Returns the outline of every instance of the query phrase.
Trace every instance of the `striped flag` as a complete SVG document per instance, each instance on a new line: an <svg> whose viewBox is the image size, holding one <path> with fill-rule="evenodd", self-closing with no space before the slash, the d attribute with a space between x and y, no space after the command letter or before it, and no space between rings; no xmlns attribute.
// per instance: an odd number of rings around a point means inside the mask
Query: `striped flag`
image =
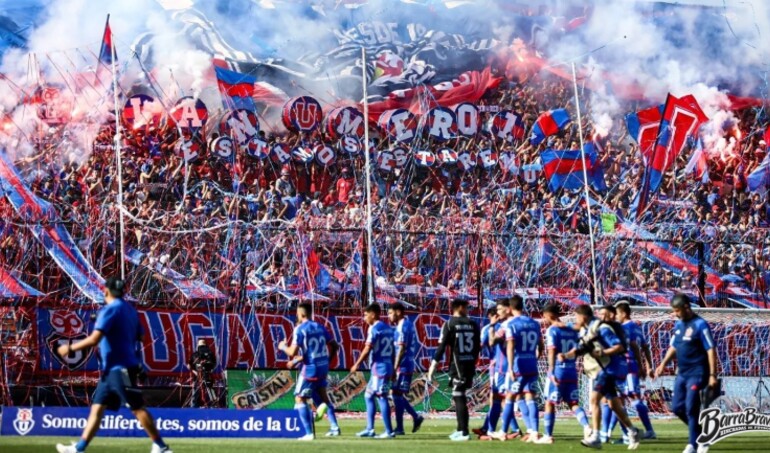
<svg viewBox="0 0 770 453"><path fill-rule="evenodd" d="M113 44L111 28L109 22L110 17L108 14L102 40L99 56L99 62L109 66L113 63ZM115 61L117 61L117 55L116 50L114 54Z"/></svg>

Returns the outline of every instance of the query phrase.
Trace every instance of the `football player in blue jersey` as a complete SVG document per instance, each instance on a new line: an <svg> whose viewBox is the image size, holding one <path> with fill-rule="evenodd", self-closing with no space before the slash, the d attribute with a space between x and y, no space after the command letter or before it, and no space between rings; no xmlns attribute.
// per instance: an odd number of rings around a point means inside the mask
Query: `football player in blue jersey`
<svg viewBox="0 0 770 453"><path fill-rule="evenodd" d="M489 397L489 410L481 428L473 429L472 432L480 437L487 437L488 431L495 431L500 415L502 406L501 403L503 396L501 395L495 382L495 345L490 340L498 323L497 309L494 307L487 310L487 317L489 322L481 330L481 346L483 351L485 351L489 359L488 371L489 377L489 386L490 390Z"/></svg>
<svg viewBox="0 0 770 453"><path fill-rule="evenodd" d="M698 445L697 440L701 430L699 419L701 406L700 393L706 386L717 387L717 365L718 361L715 344L711 331L707 322L693 312L689 296L679 293L671 299L671 307L679 320L675 324L669 347L665 356L655 371L655 375L660 376L664 373L666 365L676 357L677 369L672 402L673 411L689 428L689 441L683 453L708 453L709 445Z"/></svg>
<svg viewBox="0 0 770 453"><path fill-rule="evenodd" d="M616 311L616 320L622 325L629 348L626 355L628 367L628 372L625 385L621 387L622 392L627 401L636 411L646 431L642 439L655 439L656 435L650 421L649 411L643 399L643 393L639 382L645 380L648 375L654 377L654 369L649 345L640 326L631 320L631 308L628 301L620 301L615 304ZM610 434L617 421L617 416L613 414L610 426Z"/></svg>
<svg viewBox="0 0 770 453"><path fill-rule="evenodd" d="M543 318L549 326L545 332L548 363L548 372L545 390L545 412L544 416L545 434L537 443L544 444L552 444L555 419L555 409L557 404L564 401L572 409L578 421L584 429L584 437L589 437L592 431L585 412L579 404L578 375L575 359L558 360L557 356L571 350L577 346L579 338L577 331L560 320L561 310L558 304L549 304L543 310Z"/></svg>
<svg viewBox="0 0 770 453"><path fill-rule="evenodd" d="M298 440L309 441L314 439L314 434L311 411L308 402L315 395L326 405L326 409L330 423L330 430L325 436L334 437L340 436L340 429L336 417L334 407L327 393L327 378L329 369L330 357L336 355L339 348L336 342L326 328L312 320L313 312L311 303L300 303L297 309L297 318L298 324L294 329L291 346L287 345L284 339L278 344L278 348L292 359L301 361L302 367L300 375L295 388L295 409L297 409L306 434Z"/></svg>
<svg viewBox="0 0 770 453"><path fill-rule="evenodd" d="M356 373L365 359L370 358L370 365L371 375L366 389L365 398L367 413L367 428L356 435L359 437L375 437L386 439L396 437L391 422L388 396L391 378L394 373L395 350L393 329L380 319L381 311L380 305L375 303L368 305L365 309L364 320L369 327L365 347L358 359L350 370L351 373ZM379 404L385 429L381 435L376 436L374 429L374 424L376 412L376 399Z"/></svg>
<svg viewBox="0 0 770 453"><path fill-rule="evenodd" d="M615 370L615 385L617 389L619 398L624 402L626 391L626 383L628 372L628 364L626 356L632 348L621 324L615 321L616 313L616 307L609 305L599 307L598 314L598 318L606 325L611 327L623 346L623 352ZM601 404L601 424L600 439L602 443L607 443L611 441L610 437L612 431L617 423L617 418L610 406L608 398L603 398ZM625 428L621 425L623 433L623 439L619 439L612 443L624 444L628 443L627 436ZM616 421L613 425L613 414Z"/></svg>
<svg viewBox="0 0 770 453"><path fill-rule="evenodd" d="M541 330L538 322L524 314L524 301L520 296L514 295L510 301L512 317L505 323L503 328L506 342L507 363L506 404L503 414L503 427L513 418L512 402L515 398L527 428L527 433L521 440L535 443L539 437L539 419L537 401L533 398L537 394L538 372L538 357L542 354L544 349ZM492 437L500 440L504 440L508 437L504 431L494 432Z"/></svg>
<svg viewBox="0 0 770 453"><path fill-rule="evenodd" d="M602 445L599 435L601 420L600 400L605 397L609 402L610 406L618 415L620 422L628 429L629 443L628 449L633 450L639 447L639 431L632 424L618 396L616 385L617 376L625 374L624 367L620 361L625 362L625 346L611 325L604 322L594 316L592 308L588 305L582 305L577 307L575 311L576 321L575 325L580 329L580 339L577 347L565 353L557 355L557 360L561 361L574 358L583 354L583 370L592 380L592 386L590 398L593 431L590 437L581 441L582 445L591 448L601 449Z"/></svg>
<svg viewBox="0 0 770 453"><path fill-rule="evenodd" d="M164 442L151 415L147 410L137 380L141 365L137 352L137 343L141 340L142 330L136 308L129 302L124 301L125 282L120 278L112 277L105 280L104 305L97 314L93 332L86 338L73 344L62 344L56 349L60 357L98 346L101 359L100 364L101 377L94 393L90 413L79 442L72 445L57 444L57 452L62 453L77 453L84 452L96 434L106 410L116 411L121 407L127 406L133 413L153 442L150 453L173 453Z"/></svg>
<svg viewBox="0 0 770 453"><path fill-rule="evenodd" d="M390 305L388 313L390 323L394 328L396 352L395 364L396 380L391 391L395 407L395 416L396 422L395 435L405 435L403 424L404 412L409 413L413 421L412 433L417 432L425 419L417 413L408 400L413 374L415 370L418 345L415 328L413 322L405 316L405 306L399 302Z"/></svg>

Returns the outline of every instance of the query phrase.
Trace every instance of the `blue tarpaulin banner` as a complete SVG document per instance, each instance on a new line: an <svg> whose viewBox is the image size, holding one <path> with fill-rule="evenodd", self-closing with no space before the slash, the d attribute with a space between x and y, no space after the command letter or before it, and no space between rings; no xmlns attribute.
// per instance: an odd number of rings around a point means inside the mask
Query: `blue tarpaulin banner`
<svg viewBox="0 0 770 453"><path fill-rule="evenodd" d="M216 409L206 409L152 408L150 410L162 435L167 438L177 437L206 438L228 437L253 438L297 438L303 435L297 411L291 410L261 410L257 411ZM42 436L79 437L85 427L90 408L86 407L3 407L2 425L0 425L0 436ZM141 425L128 409L123 408L117 412L107 412L101 424L98 435L106 437L145 437L146 434Z"/></svg>

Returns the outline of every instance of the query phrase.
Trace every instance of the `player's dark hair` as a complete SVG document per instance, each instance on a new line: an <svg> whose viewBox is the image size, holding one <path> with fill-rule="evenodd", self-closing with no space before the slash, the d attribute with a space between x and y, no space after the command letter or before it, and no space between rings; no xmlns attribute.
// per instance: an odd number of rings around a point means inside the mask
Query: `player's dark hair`
<svg viewBox="0 0 770 453"><path fill-rule="evenodd" d="M450 307L452 311L456 311L458 309L462 307L466 307L468 305L468 301L463 299L453 299L450 304Z"/></svg>
<svg viewBox="0 0 770 453"><path fill-rule="evenodd" d="M109 277L105 282L105 286L108 291L112 297L119 298L123 296L125 288L125 283L122 279L115 277Z"/></svg>
<svg viewBox="0 0 770 453"><path fill-rule="evenodd" d="M520 312L524 311L524 300L520 295L516 294L511 297L511 307L513 310L520 311Z"/></svg>
<svg viewBox="0 0 770 453"><path fill-rule="evenodd" d="M593 311L590 305L579 305L575 310L575 314L584 316L593 317Z"/></svg>
<svg viewBox="0 0 770 453"><path fill-rule="evenodd" d="M486 313L487 317L496 316L497 314L496 308L492 307L494 308L491 308L487 309Z"/></svg>
<svg viewBox="0 0 770 453"><path fill-rule="evenodd" d="M626 316L630 316L631 314L631 307L629 302L627 301L623 300L616 303L615 307L618 311L623 312Z"/></svg>
<svg viewBox="0 0 770 453"><path fill-rule="evenodd" d="M506 298L502 298L504 299L499 299L496 303L497 306L502 306L508 308L510 308L511 304L510 305L510 300Z"/></svg>
<svg viewBox="0 0 770 453"><path fill-rule="evenodd" d="M376 315L376 316L380 316L381 312L381 308L379 304L375 303L374 303L367 305L365 309L365 313L372 313Z"/></svg>
<svg viewBox="0 0 770 453"><path fill-rule="evenodd" d="M549 313L557 317L561 317L561 308L559 304L554 303L550 303L543 308L543 313Z"/></svg>
<svg viewBox="0 0 770 453"><path fill-rule="evenodd" d="M613 314L614 316L617 312L617 311L615 307L611 305L604 305L600 307L600 310L605 310Z"/></svg>
<svg viewBox="0 0 770 453"><path fill-rule="evenodd" d="M406 308L401 302L396 302L389 305L389 309L396 311L399 311L404 312Z"/></svg>
<svg viewBox="0 0 770 453"><path fill-rule="evenodd" d="M313 308L311 303L307 302L303 302L298 305L298 308L303 311L304 311L305 315L308 319L312 319L313 315Z"/></svg>
<svg viewBox="0 0 770 453"><path fill-rule="evenodd" d="M689 307L691 306L691 302L689 296L683 293L676 293L672 298L670 304L672 308L679 309Z"/></svg>

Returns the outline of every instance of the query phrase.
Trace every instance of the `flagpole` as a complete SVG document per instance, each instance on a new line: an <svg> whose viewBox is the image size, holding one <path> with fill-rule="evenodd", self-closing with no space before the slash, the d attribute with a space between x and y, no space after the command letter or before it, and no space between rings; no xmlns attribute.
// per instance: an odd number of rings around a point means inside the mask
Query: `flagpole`
<svg viewBox="0 0 770 453"><path fill-rule="evenodd" d="M584 143L581 113L576 75L575 63L573 61L572 66L573 83L579 133L580 151L581 155L583 178L584 176L584 190L589 230L589 235L591 258L591 266L594 292L592 302L597 305L597 299L599 288L596 267L595 242L593 230L594 230L591 214L591 210L590 195L588 187L588 176L586 166L586 159L584 147Z"/></svg>
<svg viewBox="0 0 770 453"><path fill-rule="evenodd" d="M366 265L367 287L367 296L368 304L372 304L375 300L373 275L372 268L372 223L371 200L371 172L369 150L369 130L368 125L369 121L369 112L367 88L367 70L366 49L362 46L362 76L363 94L364 138L365 179L366 201L366 218L367 256Z"/></svg>
<svg viewBox="0 0 770 453"><path fill-rule="evenodd" d="M115 134L115 149L118 185L118 195L117 200L119 216L119 241L120 253L119 257L120 261L120 271L121 279L125 280L125 253L124 230L123 193L122 167L120 122L118 98L117 79L116 66L115 62L116 58L115 46L112 37L111 28L110 31L111 62L113 77L113 89L114 103L115 125L116 129ZM107 23L109 23L109 14L107 18Z"/></svg>

